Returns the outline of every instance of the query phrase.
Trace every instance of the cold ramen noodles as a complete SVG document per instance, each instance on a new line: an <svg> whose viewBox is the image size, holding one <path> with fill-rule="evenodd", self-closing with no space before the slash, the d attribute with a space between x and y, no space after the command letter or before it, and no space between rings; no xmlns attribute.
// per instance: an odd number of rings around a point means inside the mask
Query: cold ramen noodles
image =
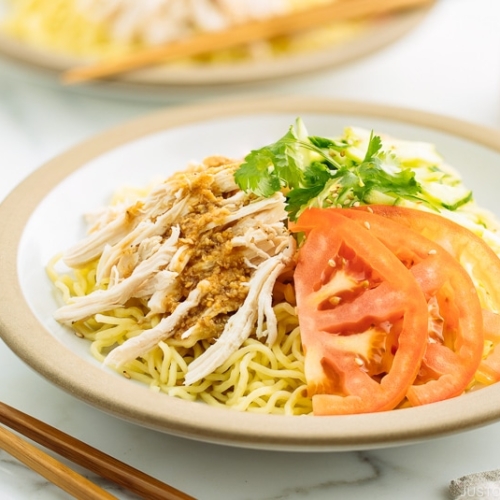
<svg viewBox="0 0 500 500"><path fill-rule="evenodd" d="M5 5L3 17L0 21L0 32L29 46L61 55L74 56L84 59L100 59L118 56L146 48L174 42L205 32L218 31L241 24L277 17L326 3L333 0L271 0L259 1L225 0L221 1L205 0L188 1L184 0L9 0ZM231 64L259 60L270 60L295 53L305 53L355 40L370 23L364 20L333 22L326 26L287 37L280 37L240 47L222 50L193 58L187 58L176 62L176 66L185 67L194 64Z"/></svg>
<svg viewBox="0 0 500 500"><path fill-rule="evenodd" d="M500 381L500 293L495 285L500 279L498 223L492 214L479 208L458 175L429 144L399 140L362 129L348 128L335 138L310 136L300 118L279 141L250 152L242 162L214 156L192 165L149 188L118 191L110 204L88 218L88 235L48 264L47 270L64 303L55 313L55 318L89 341L93 356L112 369L168 395L242 411L292 415L331 415L376 412L437 402Z"/></svg>

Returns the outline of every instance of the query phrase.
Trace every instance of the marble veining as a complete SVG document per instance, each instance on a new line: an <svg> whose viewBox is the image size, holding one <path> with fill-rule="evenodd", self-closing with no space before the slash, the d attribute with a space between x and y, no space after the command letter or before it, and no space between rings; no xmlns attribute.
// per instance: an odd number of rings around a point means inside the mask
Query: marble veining
<svg viewBox="0 0 500 500"><path fill-rule="evenodd" d="M3 500L20 498L20 495L26 495L21 498L43 500L47 499L62 500L72 498L72 496L68 494L25 466L2 451L0 451L0 479L1 489L0 497ZM130 493L125 492L119 487L114 484L95 475L87 472L83 468L72 466L76 471L102 488L121 499L126 500L137 500L139 497ZM66 465L70 465L68 461L62 460Z"/></svg>

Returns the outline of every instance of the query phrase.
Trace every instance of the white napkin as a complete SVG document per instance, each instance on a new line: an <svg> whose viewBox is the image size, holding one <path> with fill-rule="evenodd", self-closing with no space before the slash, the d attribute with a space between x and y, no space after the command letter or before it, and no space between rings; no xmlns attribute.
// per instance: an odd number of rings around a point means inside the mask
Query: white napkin
<svg viewBox="0 0 500 500"><path fill-rule="evenodd" d="M461 477L451 481L449 488L452 500L473 500L477 499L486 500L500 500L500 470L489 471L471 474Z"/></svg>

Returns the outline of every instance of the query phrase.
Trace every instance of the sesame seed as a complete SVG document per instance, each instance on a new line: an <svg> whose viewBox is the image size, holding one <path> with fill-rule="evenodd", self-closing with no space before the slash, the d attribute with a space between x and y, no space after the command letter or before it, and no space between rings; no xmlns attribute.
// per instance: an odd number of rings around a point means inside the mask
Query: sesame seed
<svg viewBox="0 0 500 500"><path fill-rule="evenodd" d="M367 220L366 222L365 220L364 225L367 229L370 229L371 227L369 222Z"/></svg>
<svg viewBox="0 0 500 500"><path fill-rule="evenodd" d="M374 213L372 208L368 206L367 209L367 211L371 212L369 213Z"/></svg>
<svg viewBox="0 0 500 500"><path fill-rule="evenodd" d="M364 363L362 359L358 357L354 358L354 359L357 365L361 367L362 365L363 367Z"/></svg>
<svg viewBox="0 0 500 500"><path fill-rule="evenodd" d="M335 266L336 268L336 263L334 259L330 259L329 258L328 263L329 266L334 268Z"/></svg>
<svg viewBox="0 0 500 500"><path fill-rule="evenodd" d="M340 297L334 296L333 296L328 299L328 300L332 305L337 306L340 302L341 301Z"/></svg>
<svg viewBox="0 0 500 500"><path fill-rule="evenodd" d="M354 202L353 205L354 207L358 207L360 206L360 202L358 201Z"/></svg>
<svg viewBox="0 0 500 500"><path fill-rule="evenodd" d="M430 255L433 255L437 254L437 250L436 249L432 249L428 251L429 256Z"/></svg>

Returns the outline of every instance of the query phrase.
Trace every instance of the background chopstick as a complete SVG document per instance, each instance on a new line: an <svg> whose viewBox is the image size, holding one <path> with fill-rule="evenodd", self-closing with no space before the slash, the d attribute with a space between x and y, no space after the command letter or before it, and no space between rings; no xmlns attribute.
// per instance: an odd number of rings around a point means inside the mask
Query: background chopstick
<svg viewBox="0 0 500 500"><path fill-rule="evenodd" d="M6 429L0 426L0 448L4 450L35 471L68 493L76 498L84 498L90 500L117 500L117 498L55 459L35 446L25 441L20 437Z"/></svg>
<svg viewBox="0 0 500 500"><path fill-rule="evenodd" d="M53 427L3 403L0 403L0 422L47 448L99 475L118 484L141 497L150 500L195 500L194 498L120 461Z"/></svg>
<svg viewBox="0 0 500 500"><path fill-rule="evenodd" d="M338 1L262 21L256 21L235 26L223 31L208 32L165 45L148 48L120 57L99 62L92 65L75 68L67 71L61 77L62 83L71 84L107 77L139 68L156 64L180 57L187 57L232 47L261 40L298 32L320 26L330 22L378 15L394 11L409 9L431 4L435 0L338 0Z"/></svg>

